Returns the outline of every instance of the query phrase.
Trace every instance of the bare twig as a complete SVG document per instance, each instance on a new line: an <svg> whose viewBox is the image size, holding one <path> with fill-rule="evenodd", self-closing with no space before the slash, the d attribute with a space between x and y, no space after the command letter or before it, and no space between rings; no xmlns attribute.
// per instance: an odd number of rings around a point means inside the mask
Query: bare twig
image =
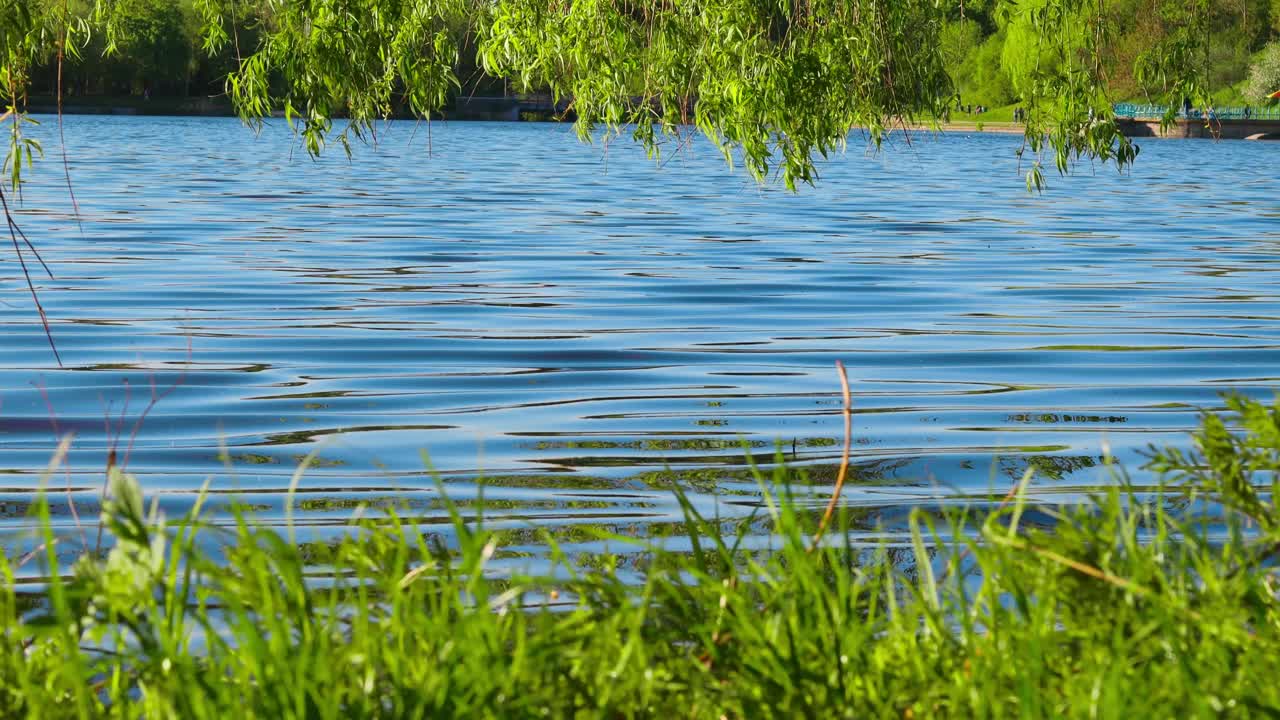
<svg viewBox="0 0 1280 720"><path fill-rule="evenodd" d="M69 30L66 24L69 20L68 0L63 0L62 7L62 30L56 46L56 89L57 121L61 156L66 184L69 196L80 233L83 237L83 226L76 196L74 192L69 169L69 163L63 123L63 91L64 63L67 44L69 40Z"/></svg>
<svg viewBox="0 0 1280 720"><path fill-rule="evenodd" d="M18 559L15 568L20 568L33 559L42 551L46 548L46 543L41 543L34 548L29 552Z"/></svg>
<svg viewBox="0 0 1280 720"><path fill-rule="evenodd" d="M74 500L70 465L66 464L63 468L66 480L66 492L69 511L80 534L83 548L88 548L87 537ZM62 435L57 420L57 415L46 387L42 381L34 383L40 393L46 405L55 439L60 439Z"/></svg>
<svg viewBox="0 0 1280 720"><path fill-rule="evenodd" d="M106 419L108 444L106 475L101 493L103 501L107 500L108 486L113 469L118 467L120 472L124 472L128 465L136 440L141 428L151 411L163 400L185 383L192 363L192 336L187 334L186 362L181 373L173 383L163 390L158 388L154 374L150 377L151 398L133 423L127 445L123 453L119 453L119 445L125 424L132 387L126 382L126 395L124 405L116 429L115 436L111 438L109 414ZM95 545L100 547L102 535L102 528L100 524Z"/></svg>
<svg viewBox="0 0 1280 720"><path fill-rule="evenodd" d="M43 495L45 483L65 461L75 435L69 433L62 438L41 477L39 492ZM17 563L15 567L20 568L48 547L47 543L42 543L24 556Z"/></svg>
<svg viewBox="0 0 1280 720"><path fill-rule="evenodd" d="M133 425L126 450L121 460L121 469L123 470L127 467L138 434L145 419L158 403L170 395L179 387L185 384L192 362L193 348L191 335L187 334L186 362L182 371L176 380L164 391L158 392L154 374L150 379L151 389L151 400Z"/></svg>
<svg viewBox="0 0 1280 720"><path fill-rule="evenodd" d="M4 190L0 187L0 209L2 209L15 252L50 346L59 367L64 367L62 362L53 337L46 313L39 299L38 293L34 285L19 239L20 235L22 239L33 252L48 272L48 267L22 231L13 217Z"/></svg>

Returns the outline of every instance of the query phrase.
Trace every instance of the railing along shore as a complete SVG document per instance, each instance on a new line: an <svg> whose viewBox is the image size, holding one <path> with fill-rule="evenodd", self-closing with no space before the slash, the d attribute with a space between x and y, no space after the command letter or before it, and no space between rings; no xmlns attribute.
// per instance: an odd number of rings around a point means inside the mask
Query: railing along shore
<svg viewBox="0 0 1280 720"><path fill-rule="evenodd" d="M1179 110L1176 114L1177 120L1252 120L1280 120L1280 104L1269 106L1236 106L1219 108ZM1139 120L1161 120L1169 110L1169 106L1149 104L1118 103L1113 106L1115 117Z"/></svg>

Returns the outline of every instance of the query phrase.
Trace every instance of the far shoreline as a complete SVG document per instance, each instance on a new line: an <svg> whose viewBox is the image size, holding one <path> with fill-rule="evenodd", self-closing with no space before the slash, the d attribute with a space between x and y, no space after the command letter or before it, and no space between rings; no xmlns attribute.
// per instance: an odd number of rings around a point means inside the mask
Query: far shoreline
<svg viewBox="0 0 1280 720"><path fill-rule="evenodd" d="M182 117L237 117L228 100L222 97L172 97L146 98L139 96L79 96L63 99L61 114L66 116ZM939 134L951 133L1007 135L1023 135L1025 126L1020 123L1004 120L985 121L969 118L932 124L925 122L902 124L889 128L890 133L897 132ZM535 118L508 115L501 117L489 112L470 112L462 107L436 114L433 119L445 122L465 122L480 121L530 123L562 122L545 113L538 113ZM1202 137L1205 133L1192 133L1186 128L1170 133L1155 131L1141 123L1128 120L1125 135L1147 139ZM56 100L45 95L29 99L24 111L34 115L57 115L60 109ZM390 119L414 120L418 118L408 114L393 114ZM1280 139L1279 133L1267 136L1257 135L1246 139ZM1225 133L1219 139L1243 139ZM283 119L283 112L277 111L271 115Z"/></svg>
<svg viewBox="0 0 1280 720"><path fill-rule="evenodd" d="M201 97L183 98L163 97L148 99L138 96L91 96L89 103L78 97L65 98L61 105L61 114L68 115L166 117L238 117L228 102L216 97ZM965 120L940 123L937 127L922 123L907 124L903 129L911 131L976 132L1003 134L1023 134L1022 125L1004 121L989 122ZM469 121L484 120L502 122L557 122L552 119L527 120L519 117L509 120L492 117L485 113L472 113L453 110L440 113L438 119L448 121ZM38 115L58 115L59 107L55 99L43 95L26 103L25 112ZM392 119L416 119L409 115L393 115ZM277 112L272 116L283 117L283 113Z"/></svg>

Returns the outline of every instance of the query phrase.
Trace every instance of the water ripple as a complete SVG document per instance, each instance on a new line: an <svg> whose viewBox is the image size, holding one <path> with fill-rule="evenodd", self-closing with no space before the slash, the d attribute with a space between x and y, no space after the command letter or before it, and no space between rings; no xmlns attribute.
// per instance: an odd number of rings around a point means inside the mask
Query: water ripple
<svg viewBox="0 0 1280 720"><path fill-rule="evenodd" d="M37 168L19 217L58 275L40 285L67 368L54 369L15 262L0 267L0 536L19 527L58 433L77 433L65 486L85 517L92 517L108 447L131 448L128 465L173 513L190 506L195 489L211 476L215 510L238 502L269 520L282 518L284 491L299 460L316 453L300 492L299 520L319 533L346 522L357 505L402 502L424 523L443 513L422 450L452 496L473 499L482 474L499 521L510 525L639 527L676 521L680 510L661 485L684 482L701 508L727 516L750 514L759 491L747 467L782 454L827 488L839 458L840 410L833 361L847 364L856 396L853 502L889 518L912 504L980 495L1035 467L1045 496L1071 497L1103 479L1103 444L1133 468L1148 443L1182 442L1200 407L1217 407L1223 390L1271 396L1280 364L1280 257L1279 144L1149 141L1133 174L1091 173L1056 180L1043 198L1024 192L1011 138L961 134L824 163L819 187L792 194L727 172L714 149L696 145L660 171L636 149L613 144L608 161L560 125L456 123L434 130L432 153L395 125L378 148L304 161L282 127L254 136L229 119L73 118L65 124L81 217L71 216L57 162ZM74 524L64 503L54 519Z"/></svg>

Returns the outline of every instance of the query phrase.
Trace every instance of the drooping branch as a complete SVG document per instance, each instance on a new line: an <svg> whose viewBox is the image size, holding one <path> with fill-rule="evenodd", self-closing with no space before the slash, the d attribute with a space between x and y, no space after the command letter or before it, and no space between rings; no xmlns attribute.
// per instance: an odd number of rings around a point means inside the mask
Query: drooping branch
<svg viewBox="0 0 1280 720"><path fill-rule="evenodd" d="M18 261L51 349L58 366L62 368L62 361L52 334L49 322L30 273L23 249L24 245L35 257L52 280L54 275L39 253L21 228L12 214L7 197L0 185L0 208L3 212L7 230L11 240L15 256Z"/></svg>
<svg viewBox="0 0 1280 720"><path fill-rule="evenodd" d="M266 0L249 4L261 27L260 43L227 82L237 110L251 123L282 109L314 154L332 137L345 146L399 106L422 115L441 108L460 81L454 72L460 47L473 38L482 69L524 91L547 91L571 104L581 136L628 132L655 156L689 124L714 141L731 164L739 157L753 176L762 180L776 170L788 187L817 180L816 159L843 148L851 128L862 127L876 146L894 128L945 123L957 98L941 47L950 4L925 0L313 0ZM1027 108L1026 139L1036 158L1028 184L1042 187L1041 160L1047 152L1061 173L1080 157L1127 167L1137 152L1115 124L1100 63L1114 24L1101 0L995 0L1001 23L1028 42L1005 49L1024 56L1009 58L1020 102ZM225 41L226 8L244 9L243 0L199 0L211 47ZM1181 92L1195 85L1195 67L1166 65ZM1167 52L1193 52L1199 38L1179 34Z"/></svg>

